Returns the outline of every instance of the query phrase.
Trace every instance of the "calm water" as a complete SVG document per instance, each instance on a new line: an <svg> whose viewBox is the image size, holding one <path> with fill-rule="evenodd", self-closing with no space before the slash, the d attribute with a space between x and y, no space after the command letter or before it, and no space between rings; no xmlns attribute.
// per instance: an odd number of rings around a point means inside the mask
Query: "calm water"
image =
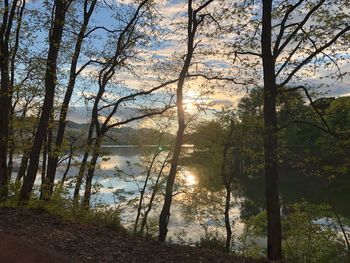
<svg viewBox="0 0 350 263"><path fill-rule="evenodd" d="M116 208L121 203L113 193L118 190L123 190L132 194L126 196L127 200L139 197L139 189L143 184L139 185L135 182L142 182L145 172L145 162L144 157L152 155L155 151L157 147L151 146L142 149L132 146L106 146L102 148L106 154L104 158L99 159L93 182L100 184L99 191L93 195L93 203L102 202ZM304 200L317 204L326 203L337 206L338 213L345 217L350 218L350 208L348 205L350 201L350 178L343 178L339 180L330 181L325 179L301 176L292 171L284 170L281 174L280 185L281 183L281 199L282 203L290 204ZM198 240L204 233L203 228L199 224L204 224L217 229L220 233L224 234L224 227L216 228L218 223L223 225L223 214L211 215L208 207L208 213L201 216L200 221L196 220L189 222L184 215L182 204L189 201L181 194L175 197L176 201L172 207L171 216L169 223L169 237L173 237L178 233L185 231L184 238L187 239ZM237 219L242 213L248 216L264 208L264 181L262 177L246 181L242 180L237 202L231 209L231 219ZM182 180L182 184L190 194L197 186L201 176L192 167L182 167L177 177ZM136 209L133 207L124 207L121 214L123 224L131 226L136 216ZM155 206L149 217L150 220L157 224L162 202ZM68 178L73 178L78 172L79 156L76 160L77 165L71 167ZM246 207L237 203L246 199L254 201L254 205ZM244 225L237 220L235 234L240 234ZM116 175L118 169L124 172L123 179ZM58 175L66 169L64 164L61 166ZM188 145L184 151L190 153L192 148ZM40 183L40 175L35 182ZM162 157L166 155L166 148Z"/></svg>
<svg viewBox="0 0 350 263"><path fill-rule="evenodd" d="M149 146L142 149L132 146L104 146L103 150L106 154L104 158L99 158L98 163L93 182L100 184L99 191L93 197L93 202L97 203L100 202L107 204L113 207L117 207L120 203L114 193L116 190L123 190L132 194L126 196L129 200L140 196L138 189L143 186L142 181L145 176L145 169L143 159L148 155L152 155L156 150L156 146ZM205 232L198 222L186 220L188 219L183 212L181 194L177 196L172 208L168 236L174 239L180 232L185 239L198 240ZM182 167L177 176L181 181L187 191L191 192L191 190L198 186L198 175L189 167ZM122 222L126 225L131 226L136 216L136 209L133 207L125 207L122 211ZM153 222L157 223L160 212L162 201L150 211L149 219ZM213 218L209 217L203 221L211 227L217 229L220 233L224 234L224 228L217 228ZM79 165L72 166L68 174L68 182L70 177L73 178L78 173ZM231 209L231 216L237 218L240 214L240 210L238 204ZM185 145L184 152L190 153L192 149L190 145ZM118 169L123 171L123 179L116 174ZM241 232L243 224L237 223L237 231ZM159 159L162 161L167 153L166 148ZM62 164L58 174L62 174L66 167ZM40 183L41 178L37 177L37 183ZM218 219L223 223L224 216ZM79 163L80 157L75 160ZM136 181L142 184L137 185Z"/></svg>

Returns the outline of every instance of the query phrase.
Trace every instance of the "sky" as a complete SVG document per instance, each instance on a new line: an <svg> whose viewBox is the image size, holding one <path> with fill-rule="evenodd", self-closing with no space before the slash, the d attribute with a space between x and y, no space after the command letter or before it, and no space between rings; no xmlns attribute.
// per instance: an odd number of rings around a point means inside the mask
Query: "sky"
<svg viewBox="0 0 350 263"><path fill-rule="evenodd" d="M202 14L211 14L213 19L207 19L203 27L199 27L196 39L199 43L193 59L190 73L203 73L214 76L228 77L240 82L252 80L250 85L246 86L239 85L224 81L213 81L209 82L201 78L193 79L186 82L184 90L186 109L189 113L196 114L198 104L210 111L219 110L223 107L235 108L240 98L246 94L248 89L254 86L262 84L261 62L254 64L255 58L248 56L241 56L245 62L234 61L234 53L237 49L235 41L244 34L250 37L255 28L246 24L246 19L259 19L259 7L254 7L252 11L257 13L243 18L238 14L233 14L234 20L230 20L223 14L223 10L231 10L235 1L222 0L211 3ZM122 96L142 90L147 90L168 80L177 78L183 62L182 58L186 52L186 22L187 2L182 0L160 0L155 3L152 16L156 17L152 26L157 29L153 31L147 25L137 28L142 32L151 36L146 46L137 46L137 57L128 61L133 72L124 68L118 69L106 91L105 100L111 101ZM350 78L346 73L350 72L350 67L348 61L338 63L343 75L342 79L335 80L338 68L331 64L327 69L322 61L313 61L312 66L319 64L316 70L312 68L306 68L290 82L294 85L306 85L314 87L325 93L324 96L341 96L350 95ZM69 117L72 121L83 123L89 121L89 112L91 105L89 98L97 91L96 76L101 68L97 64L86 68L78 79L72 102ZM99 0L99 7L92 17L91 26L103 26L109 29L122 28L124 24L116 16L124 14L123 19L129 17L127 12L133 10L132 0L108 0L107 2L116 7L113 11ZM171 85L151 96L143 97L124 105L124 109L118 112L116 118L122 119L134 113L136 108L156 106L161 107L175 94L175 85ZM86 61L94 50L113 49L113 42L107 43L108 35L102 30L96 30L91 40L84 45L85 55L81 55L80 66ZM44 38L48 32L39 28L37 34L40 43L34 43L33 48L40 50L45 48ZM325 51L329 55L339 55L349 56L348 49L343 48L338 53L333 50ZM293 62L303 59L307 54L306 48L298 54ZM300 12L290 19L289 23L298 21L304 13ZM61 72L68 73L69 63L60 64ZM42 8L40 1L34 1L28 5L35 8ZM66 82L62 79L60 89L64 90ZM70 30L74 30L74 26L65 28L68 36ZM232 29L233 22L242 32ZM222 33L222 29L230 29L230 33ZM255 51L259 52L259 44L255 44ZM212 114L200 114L206 118ZM306 31L311 25L305 25ZM259 33L255 39L259 42ZM285 57L291 49L287 49ZM200 1L194 1L195 6ZM79 16L73 18L79 21Z"/></svg>

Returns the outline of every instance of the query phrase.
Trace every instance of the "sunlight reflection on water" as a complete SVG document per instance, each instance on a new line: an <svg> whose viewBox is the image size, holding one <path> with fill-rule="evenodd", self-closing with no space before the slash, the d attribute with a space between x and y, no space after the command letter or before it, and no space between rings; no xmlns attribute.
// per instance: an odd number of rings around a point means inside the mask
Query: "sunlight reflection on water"
<svg viewBox="0 0 350 263"><path fill-rule="evenodd" d="M141 153L140 149L133 147L124 148L120 147L114 148L108 145L107 149L110 154L98 160L98 168L95 173L93 183L99 183L101 186L98 193L94 195L92 202L101 202L113 207L117 207L116 199L114 193L117 189L123 189L126 191L134 192L135 194L128 197L129 198L139 197L139 187L134 182L123 180L117 176L117 169L123 170L127 174L142 174L142 167L136 163L140 163ZM183 237L188 240L197 241L204 235L204 231L198 222L189 222L183 214L181 204L183 196L178 194L177 201L172 205L171 216L169 222L169 231L168 237L175 241L175 236L182 232L187 232ZM186 167L182 167L178 174L178 178L185 186L190 188L198 186L198 178L196 172ZM136 211L134 207L130 207L123 210L122 215L122 223L130 227L136 216ZM158 222L158 217L160 213L162 202L152 209L148 218L154 222ZM233 218L239 216L240 210L238 206L232 208L230 213ZM72 167L67 178L74 178L78 172L78 167ZM59 169L57 181L60 180L60 176L65 169L64 162ZM217 229L223 238L225 232L223 226ZM208 216L207 223L210 227L215 227L212 223L212 219ZM243 225L238 223L236 226L238 232L241 232ZM39 173L35 183L40 184L40 177ZM186 147L191 150L191 145ZM81 157L78 157L78 164ZM74 191L70 190L71 195ZM84 194L82 189L81 194ZM222 216L222 221L225 219Z"/></svg>

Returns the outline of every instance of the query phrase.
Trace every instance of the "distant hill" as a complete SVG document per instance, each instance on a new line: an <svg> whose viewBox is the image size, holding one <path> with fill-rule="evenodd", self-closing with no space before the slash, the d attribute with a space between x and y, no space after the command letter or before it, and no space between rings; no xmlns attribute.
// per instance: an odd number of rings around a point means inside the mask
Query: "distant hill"
<svg viewBox="0 0 350 263"><path fill-rule="evenodd" d="M159 140L159 133L157 130L148 128L140 128L140 129L129 127L121 127L115 128L110 130L110 131L104 139L103 144L135 145L142 144L146 145L157 144ZM66 130L67 134L72 133L87 133L89 128L89 124L81 124L69 121L67 123ZM175 139L175 136L169 133L163 133L162 144L172 144Z"/></svg>

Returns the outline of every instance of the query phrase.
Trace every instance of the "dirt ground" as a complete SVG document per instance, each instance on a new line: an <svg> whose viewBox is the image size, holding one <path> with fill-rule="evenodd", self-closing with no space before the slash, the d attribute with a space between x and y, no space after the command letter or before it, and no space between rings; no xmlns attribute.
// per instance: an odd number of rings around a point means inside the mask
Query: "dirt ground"
<svg viewBox="0 0 350 263"><path fill-rule="evenodd" d="M245 263L258 262L247 258L238 257L218 251L183 246L164 244L159 242L138 237L130 236L122 231L118 231L90 224L83 224L66 221L58 217L39 210L18 209L10 208L0 208L0 263L35 262L35 263L48 262L52 263L59 262L171 262L241 262Z"/></svg>

